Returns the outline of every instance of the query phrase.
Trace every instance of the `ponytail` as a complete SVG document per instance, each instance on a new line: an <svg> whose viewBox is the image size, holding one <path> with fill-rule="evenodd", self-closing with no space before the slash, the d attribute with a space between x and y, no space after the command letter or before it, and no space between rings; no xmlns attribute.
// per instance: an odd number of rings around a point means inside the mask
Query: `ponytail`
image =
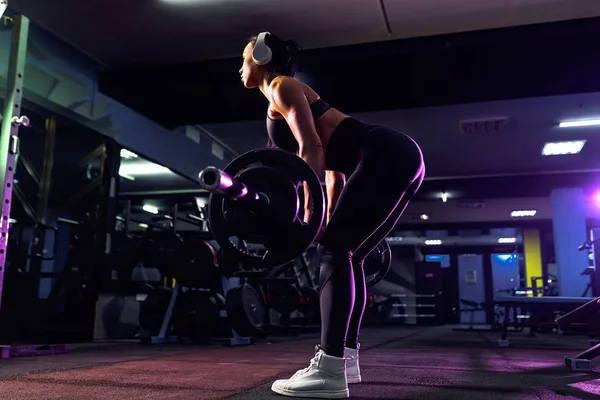
<svg viewBox="0 0 600 400"><path fill-rule="evenodd" d="M297 71L297 66L298 62L297 61L298 55L301 49L299 45L295 42L291 40L282 41L286 50L287 56L287 60L286 64L288 65L289 71L287 75L294 77Z"/></svg>

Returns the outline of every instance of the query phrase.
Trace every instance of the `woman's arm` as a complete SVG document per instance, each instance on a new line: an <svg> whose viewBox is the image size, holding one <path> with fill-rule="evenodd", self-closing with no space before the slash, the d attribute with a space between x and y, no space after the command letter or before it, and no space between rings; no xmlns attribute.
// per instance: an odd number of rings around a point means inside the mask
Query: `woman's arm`
<svg viewBox="0 0 600 400"><path fill-rule="evenodd" d="M273 109L281 114L288 124L299 146L298 152L298 156L304 160L315 172L320 178L323 176L324 168L324 154L322 142L316 131L308 100L300 83L292 79L276 79L271 83L270 90L270 98ZM305 222L307 219L308 207L311 203L310 192L305 183L304 187L305 197Z"/></svg>
<svg viewBox="0 0 600 400"><path fill-rule="evenodd" d="M323 177L324 167L324 158L323 147L320 138L317 134L309 104L302 87L299 82L292 79L276 79L271 83L270 90L270 97L273 108L282 115L288 124L299 146L298 155L313 168L319 177Z"/></svg>
<svg viewBox="0 0 600 400"><path fill-rule="evenodd" d="M335 209L336 204L340 194L344 187L345 183L345 175L339 172L328 170L327 169L325 183L326 181L327 203L327 210L326 223L328 224L331 217Z"/></svg>

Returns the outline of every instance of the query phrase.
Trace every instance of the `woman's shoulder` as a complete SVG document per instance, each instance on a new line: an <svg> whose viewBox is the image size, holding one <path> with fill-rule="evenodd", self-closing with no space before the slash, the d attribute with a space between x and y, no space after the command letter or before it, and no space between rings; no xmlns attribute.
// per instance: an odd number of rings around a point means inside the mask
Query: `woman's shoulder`
<svg viewBox="0 0 600 400"><path fill-rule="evenodd" d="M272 99L276 97L296 97L300 95L310 100L315 98L318 99L319 95L309 86L302 82L301 82L294 78L285 76L278 76L270 83L269 88L270 96Z"/></svg>

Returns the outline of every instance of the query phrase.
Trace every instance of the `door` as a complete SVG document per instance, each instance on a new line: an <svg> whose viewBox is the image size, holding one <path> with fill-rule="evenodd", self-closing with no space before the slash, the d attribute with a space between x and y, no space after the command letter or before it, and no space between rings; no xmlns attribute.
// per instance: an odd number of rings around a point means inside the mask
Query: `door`
<svg viewBox="0 0 600 400"><path fill-rule="evenodd" d="M482 303L486 301L484 274L483 255L479 254L463 254L458 256L457 264L458 266L458 278L459 298L478 303ZM473 323L482 324L486 323L486 312L483 310L474 312ZM470 313L460 313L460 323L470 323ZM460 308L466 308L461 303Z"/></svg>

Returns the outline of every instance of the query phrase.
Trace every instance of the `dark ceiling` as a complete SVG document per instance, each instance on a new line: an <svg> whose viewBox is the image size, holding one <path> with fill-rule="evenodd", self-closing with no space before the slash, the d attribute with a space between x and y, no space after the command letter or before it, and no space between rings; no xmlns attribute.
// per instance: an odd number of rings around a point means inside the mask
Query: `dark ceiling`
<svg viewBox="0 0 600 400"><path fill-rule="evenodd" d="M600 91L600 53L596 50L600 31L600 18L586 19L410 39L304 51L302 58L302 75L323 98L344 112L352 113L544 96ZM99 76L99 90L166 126L172 127L191 124L202 124L263 119L267 102L259 91L246 89L241 85L238 73L241 57L196 63L113 69L106 69Z"/></svg>
<svg viewBox="0 0 600 400"><path fill-rule="evenodd" d="M245 38L262 31L270 31L283 37L296 39L305 49L323 48L362 43L372 43L398 39L433 36L443 34L600 16L597 0L429 0L425 1L405 0L129 0L58 0L9 0L10 7L27 16L36 23L105 65L184 63L210 59L238 56Z"/></svg>

